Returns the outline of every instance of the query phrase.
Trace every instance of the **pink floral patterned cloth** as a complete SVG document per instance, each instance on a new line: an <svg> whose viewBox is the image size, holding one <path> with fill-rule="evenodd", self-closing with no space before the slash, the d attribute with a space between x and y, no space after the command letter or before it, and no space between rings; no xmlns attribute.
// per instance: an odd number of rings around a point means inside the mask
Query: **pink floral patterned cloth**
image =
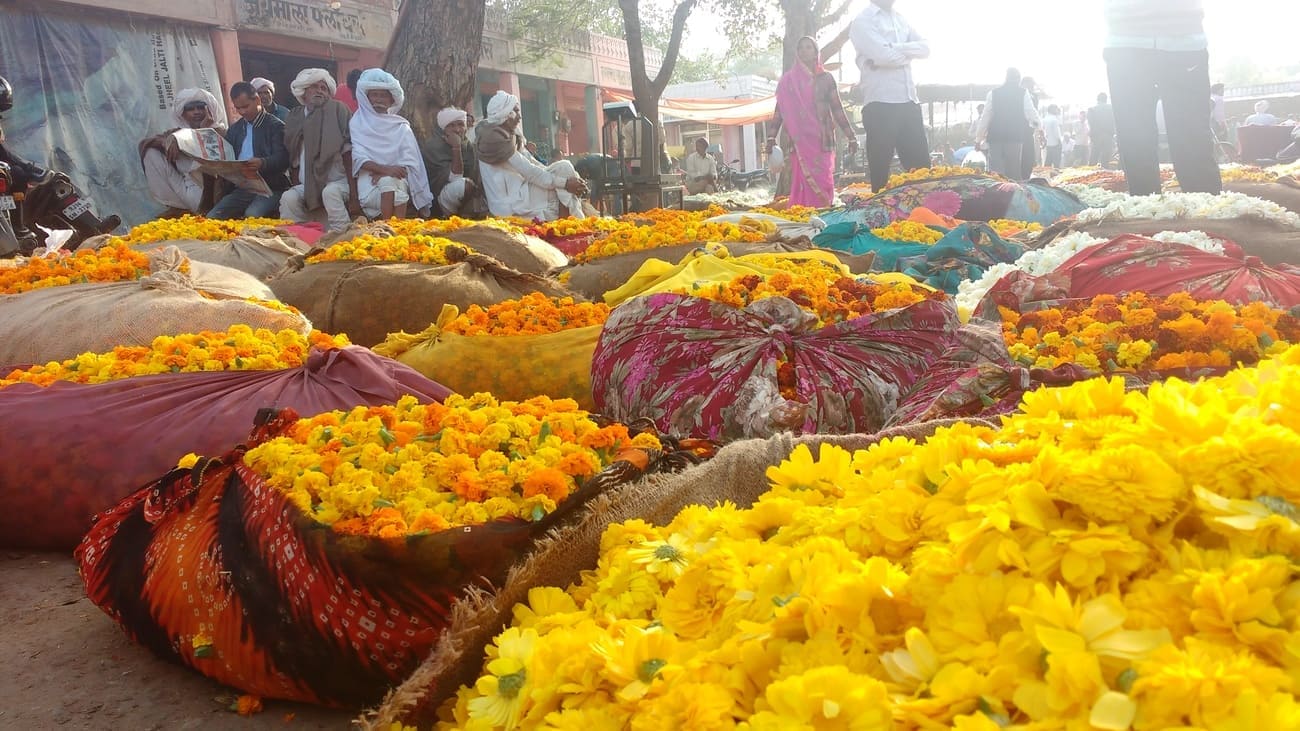
<svg viewBox="0 0 1300 731"><path fill-rule="evenodd" d="M760 437L784 431L807 433L861 433L879 430L912 384L946 348L958 323L953 303L930 300L817 329L814 316L781 296L759 301L743 309L708 300L670 293L638 298L616 309L606 324L593 358L592 378L595 401L599 411L622 422L647 417L666 433L713 439ZM783 360L794 365L796 400L783 398L778 383L778 368Z"/></svg>

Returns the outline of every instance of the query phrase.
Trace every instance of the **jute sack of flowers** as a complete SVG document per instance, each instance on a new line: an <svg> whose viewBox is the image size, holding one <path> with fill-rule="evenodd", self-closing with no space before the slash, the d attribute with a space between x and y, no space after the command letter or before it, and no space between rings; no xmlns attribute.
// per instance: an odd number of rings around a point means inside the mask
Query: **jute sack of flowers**
<svg viewBox="0 0 1300 731"><path fill-rule="evenodd" d="M681 294L657 294L632 300L612 311L592 361L592 387L598 409L618 419L649 418L667 432L717 440L761 436L792 430L808 433L868 433L881 428L903 394L945 347L958 322L954 305L931 294L845 280L835 285L836 296L851 296L866 312L838 322L822 319L840 315L839 306L804 308L785 295L759 299L743 307ZM896 297L906 297L907 306L884 309Z"/></svg>
<svg viewBox="0 0 1300 731"><path fill-rule="evenodd" d="M342 342L315 333L309 340L294 331L259 331L240 325L226 332L159 338L152 348L120 348L104 353L88 353L66 362L0 374L0 405L6 437L0 440L0 499L10 508L0 514L0 546L66 550L73 548L89 528L94 515L109 508L176 464L189 451L213 455L240 441L260 407L285 406L307 415L355 406L391 403L408 394L426 401L440 400L451 392L409 368L359 347L336 348Z"/></svg>
<svg viewBox="0 0 1300 731"><path fill-rule="evenodd" d="M463 310L473 305L489 305L534 292L556 297L570 296L568 291L556 282L536 275L519 273L490 258L455 246L446 248L446 266L396 261L315 261L308 255L300 270L279 276L268 283L279 299L301 310L316 326L326 331L346 334L354 343L369 347L384 341L391 332L421 332L436 320L444 305L451 304Z"/></svg>
<svg viewBox="0 0 1300 731"><path fill-rule="evenodd" d="M294 239L269 232L242 235L226 241L202 241L196 240L162 241L136 245L137 250L147 251L172 246L178 249L193 262L204 262L232 268L247 273L260 280L265 280L283 269L289 258L303 253L307 249L294 245Z"/></svg>
<svg viewBox="0 0 1300 731"><path fill-rule="evenodd" d="M622 287L649 261L654 259L666 262L679 262L696 251L713 246L699 243L689 243L625 253L597 259L565 268L560 273L561 280L574 292L594 301L600 301L605 293ZM733 257L750 254L787 253L806 251L814 248L810 242L793 243L782 241L754 243L728 243L723 246ZM874 256L854 256L831 251L855 274L870 272Z"/></svg>
<svg viewBox="0 0 1300 731"><path fill-rule="evenodd" d="M765 472L783 461L796 445L835 445L859 450L886 438L903 437L921 439L953 421L914 425L869 435L795 437L789 434L734 442L720 449L712 459L677 474L652 476L626 485L590 501L580 521L554 531L541 540L528 558L512 569L498 591L473 588L463 594L452 609L450 624L422 665L384 699L384 703L358 719L356 724L369 731L388 731L394 723L414 724L421 729L434 720L439 708L463 686L473 686L483 666L483 650L502 629L510 624L517 606L527 605L530 591L541 586L566 587L580 583L582 574L596 568L603 549L607 527L626 522L666 525L682 510L694 505L703 508L726 504L745 509L769 488Z"/></svg>
<svg viewBox="0 0 1300 731"><path fill-rule="evenodd" d="M418 666L449 622L452 603L470 587L498 585L538 539L604 490L663 466L684 466L686 458L663 454L667 445L652 434L633 435L622 425L596 423L571 402L540 399L519 403L452 397L443 404L420 405L405 397L395 405L331 412L298 421L291 412L265 413L247 442L222 456L171 471L102 516L76 551L89 596L142 645L224 684L261 696L357 708L374 703Z"/></svg>
<svg viewBox="0 0 1300 731"><path fill-rule="evenodd" d="M493 258L511 269L524 273L541 275L568 263L568 257L550 244L536 237L513 231L507 231L497 227L484 225L467 227L449 231L438 230L437 236L461 244L472 252ZM343 231L327 235L318 240L315 249L325 249L335 244L349 242L362 237L387 238L400 235L389 224L382 222L367 223L359 220Z"/></svg>
<svg viewBox="0 0 1300 731"><path fill-rule="evenodd" d="M301 314L266 303L232 299L215 299L201 291L183 269L189 266L174 248L150 254L150 274L133 281L63 285L32 290L12 295L0 295L0 365L44 363L72 358L81 353L109 351L116 346L148 345L158 336L205 330L220 331L239 323L275 331L290 329L306 335L312 326Z"/></svg>
<svg viewBox="0 0 1300 731"><path fill-rule="evenodd" d="M486 392L507 400L521 400L540 395L574 399L583 409L595 409L591 391L591 360L609 309L604 304L574 303L571 298L555 300L536 293L485 308L473 305L463 316L454 305L445 305L437 322L418 334L396 333L374 348L375 352L395 359L463 394Z"/></svg>
<svg viewBox="0 0 1300 731"><path fill-rule="evenodd" d="M1227 182L1223 185L1225 191L1244 194L1256 198L1270 201L1294 213L1300 214L1300 182L1289 176L1280 177L1276 182L1251 182L1241 181Z"/></svg>

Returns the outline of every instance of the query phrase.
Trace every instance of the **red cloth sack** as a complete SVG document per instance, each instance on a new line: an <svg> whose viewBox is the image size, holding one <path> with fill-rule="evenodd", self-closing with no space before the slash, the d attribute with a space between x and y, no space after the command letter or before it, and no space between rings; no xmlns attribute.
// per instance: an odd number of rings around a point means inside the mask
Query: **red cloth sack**
<svg viewBox="0 0 1300 731"><path fill-rule="evenodd" d="M301 367L281 370L181 373L134 377L97 384L58 382L46 387L22 383L0 388L3 435L0 439L0 499L7 508L0 512L0 546L65 550L76 546L96 515L171 468L187 453L218 454L240 441L260 408L287 407L309 416L332 410L391 403L407 393L427 401L444 399L451 391L406 366L356 346L313 352Z"/></svg>

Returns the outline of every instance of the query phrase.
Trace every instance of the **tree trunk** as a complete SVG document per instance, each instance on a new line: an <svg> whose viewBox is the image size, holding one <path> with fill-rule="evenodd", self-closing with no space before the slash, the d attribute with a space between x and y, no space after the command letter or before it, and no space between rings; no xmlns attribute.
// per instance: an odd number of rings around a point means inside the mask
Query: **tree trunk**
<svg viewBox="0 0 1300 731"><path fill-rule="evenodd" d="M386 69L401 81L406 97L403 113L410 121L418 139L426 139L436 133L436 114L444 106L453 105L468 109L478 88L475 76L481 55L486 3L482 0L405 0L387 53Z"/></svg>
<svg viewBox="0 0 1300 731"><path fill-rule="evenodd" d="M663 64L654 79L650 79L646 65L643 36L639 12L639 0L618 0L624 21L625 36L628 49L634 99L637 109L649 122L652 130L659 130L658 103L672 76L678 57L686 22L697 0L681 0L675 9L668 47L665 51ZM642 174L653 176L660 174L660 158L657 145L651 144L651 139L658 137L656 132L648 139L642 139L642 148L640 152Z"/></svg>
<svg viewBox="0 0 1300 731"><path fill-rule="evenodd" d="M818 30L815 12L809 0L782 0L781 4L785 18L785 30L783 38L783 72L791 69L795 63L798 40L805 36L815 38Z"/></svg>

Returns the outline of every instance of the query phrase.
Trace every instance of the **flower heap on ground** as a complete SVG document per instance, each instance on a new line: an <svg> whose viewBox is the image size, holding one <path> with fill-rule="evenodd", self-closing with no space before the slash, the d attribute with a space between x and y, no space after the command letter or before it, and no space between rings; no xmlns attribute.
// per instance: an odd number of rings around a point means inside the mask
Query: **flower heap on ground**
<svg viewBox="0 0 1300 731"><path fill-rule="evenodd" d="M451 395L444 404L419 404L414 397L404 396L394 405L355 408L350 411L334 411L300 420L287 433L247 452L243 462L264 477L308 516L342 534L393 538L508 518L536 520L551 512L583 482L616 460L621 450L631 447L660 448L657 438L649 434L631 435L623 425L600 426L572 400L538 397L522 402L499 402L486 393L467 397Z"/></svg>
<svg viewBox="0 0 1300 731"><path fill-rule="evenodd" d="M223 332L205 331L197 333L156 337L149 346L120 346L106 353L83 353L72 359L13 371L0 378L0 387L22 382L46 386L58 381L92 384L136 376L168 373L287 369L302 366L311 348L325 349L346 347L350 343L345 335L332 336L314 330L306 337L295 331L286 329L279 332L237 324Z"/></svg>
<svg viewBox="0 0 1300 731"><path fill-rule="evenodd" d="M1300 215L1290 211L1275 203L1239 193L1228 192L1217 195L1201 193L1168 193L1158 196L1127 196L1104 207L1084 210L1074 218L1077 224L1099 223L1103 221L1181 218L1233 219L1238 218L1254 218L1272 221L1294 228L1300 228Z"/></svg>
<svg viewBox="0 0 1300 731"><path fill-rule="evenodd" d="M131 229L126 236L110 238L110 243L122 243L130 245L182 240L227 241L241 235L248 229L286 225L292 222L286 220L265 218L254 218L231 220L219 220L190 215L185 215L178 218L168 219L159 219L138 225Z"/></svg>
<svg viewBox="0 0 1300 731"><path fill-rule="evenodd" d="M1121 296L1100 294L1089 302L1023 313L1000 307L1003 331L1011 356L1029 367L1051 368L1071 363L1104 373L1252 365L1267 356L1285 351L1291 343L1300 343L1300 319L1260 302L1237 306L1221 301L1199 301L1184 292L1157 298L1140 292Z"/></svg>
<svg viewBox="0 0 1300 731"><path fill-rule="evenodd" d="M872 229L872 234L882 239L910 243L933 245L942 239L944 235L942 231L920 223L901 219L881 228Z"/></svg>
<svg viewBox="0 0 1300 731"><path fill-rule="evenodd" d="M367 235L334 244L309 258L308 263L343 261L384 261L407 262L441 266L449 264L447 249L453 247L468 250L467 246L442 237L419 234L388 236Z"/></svg>
<svg viewBox="0 0 1300 731"><path fill-rule="evenodd" d="M599 563L574 586L535 588L487 650L481 677L444 706L442 728L659 729L957 729L961 731L1035 730L1276 729L1300 727L1295 681L1300 677L1300 528L1296 474L1300 467L1300 411L1287 407L1300 397L1300 347L1276 359L1193 384L1174 379L1129 394L1118 377L1035 391L998 429L965 425L942 429L922 444L896 437L855 453L824 445L816 459L804 445L767 473L772 486L751 508L692 506L661 528L636 520L611 526L603 536Z"/></svg>
<svg viewBox="0 0 1300 731"><path fill-rule="evenodd" d="M1043 248L1028 251L1011 264L1001 263L991 266L979 280L965 280L960 283L956 297L959 308L968 312L974 310L987 293L998 281L1011 272L1022 271L1035 276L1041 276L1053 272L1079 252L1108 242L1107 239L1095 237L1085 232L1074 232L1059 237ZM1187 244L1207 253L1222 254L1226 251L1222 241L1200 231L1182 232L1160 232L1149 238L1162 242Z"/></svg>
<svg viewBox="0 0 1300 731"><path fill-rule="evenodd" d="M443 328L444 332L469 336L486 335L499 336L548 334L578 328L603 325L609 316L610 308L603 303L578 303L572 297L552 298L539 293L530 293L516 300L509 300L486 307L473 305Z"/></svg>
<svg viewBox="0 0 1300 731"><path fill-rule="evenodd" d="M473 227L490 227L509 232L521 232L526 228L512 220L496 218L470 219L453 216L447 219L391 219L383 222L393 229L396 234L404 236L421 235L434 236Z"/></svg>
<svg viewBox="0 0 1300 731"><path fill-rule="evenodd" d="M782 209L778 209L762 206L752 209L751 213L772 216L794 222L805 223L818 213L819 209L812 207L796 205L791 205Z"/></svg>
<svg viewBox="0 0 1300 731"><path fill-rule="evenodd" d="M707 219L726 214L725 210L713 204L707 210L694 212L669 209L659 209L627 215L616 221L604 219L607 223L590 224L600 228L603 235L588 248L574 257L573 261L579 263L613 255L686 243L703 242L732 243L765 241L775 230L774 225L754 219L743 224L718 222L708 222Z"/></svg>
<svg viewBox="0 0 1300 731"><path fill-rule="evenodd" d="M745 259L757 265L780 270L766 277L756 274L739 276L726 283L711 283L680 289L675 293L721 302L737 308L743 308L754 302L771 297L784 297L818 317L818 328L854 319L876 312L900 308L931 298L943 299L946 295L941 291L933 291L905 283L879 283L866 276L856 278L844 275L842 270L818 260L795 260L773 256L751 255Z"/></svg>
<svg viewBox="0 0 1300 731"><path fill-rule="evenodd" d="M1062 183L1055 186L1074 195L1086 206L1090 208L1103 208L1117 202L1127 200L1130 196L1125 193L1107 190L1102 188L1086 184L1072 183Z"/></svg>
<svg viewBox="0 0 1300 731"><path fill-rule="evenodd" d="M109 244L99 249L83 249L72 254L30 258L18 266L0 269L0 294L16 294L36 289L82 283L102 283L134 280L150 274L148 255L130 248L127 244L119 242ZM189 270L187 260L181 270Z"/></svg>
<svg viewBox="0 0 1300 731"><path fill-rule="evenodd" d="M995 219L987 222L990 227L1000 236L1007 238L1023 234L1037 234L1043 230L1042 224L1035 222L1020 221L1005 219Z"/></svg>

